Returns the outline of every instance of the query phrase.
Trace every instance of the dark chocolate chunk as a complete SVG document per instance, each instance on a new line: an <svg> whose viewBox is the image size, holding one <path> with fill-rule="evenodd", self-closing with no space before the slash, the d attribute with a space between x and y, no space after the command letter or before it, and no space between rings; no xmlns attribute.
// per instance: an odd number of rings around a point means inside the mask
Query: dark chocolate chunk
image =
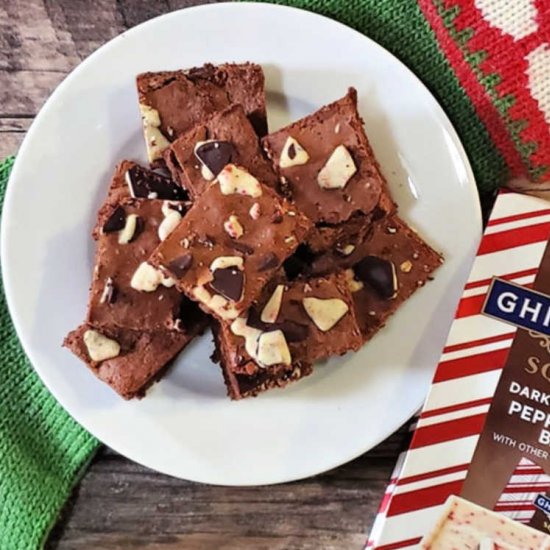
<svg viewBox="0 0 550 550"><path fill-rule="evenodd" d="M378 206L376 206L373 211L372 214L372 220L373 222L378 221L385 217L386 213L383 209Z"/></svg>
<svg viewBox="0 0 550 550"><path fill-rule="evenodd" d="M134 164L126 173L126 180L130 189L132 196L138 198L144 198L166 200L184 200L189 199L186 191L171 179Z"/></svg>
<svg viewBox="0 0 550 550"><path fill-rule="evenodd" d="M284 333L287 342L300 342L307 339L309 332L308 326L288 320L278 323L266 323L261 320L261 314L256 308L251 308L249 311L247 321L247 326L265 332L280 330Z"/></svg>
<svg viewBox="0 0 550 550"><path fill-rule="evenodd" d="M254 253L254 248L251 246L241 242L237 241L231 241L231 246L236 250L243 253L243 254L250 255Z"/></svg>
<svg viewBox="0 0 550 550"><path fill-rule="evenodd" d="M283 219L283 217L280 211L276 211L272 217L271 219L272 223L277 224L278 224L282 223Z"/></svg>
<svg viewBox="0 0 550 550"><path fill-rule="evenodd" d="M276 268L279 264L279 260L277 256L272 252L267 253L261 260L259 264L259 271L264 271L270 269Z"/></svg>
<svg viewBox="0 0 550 550"><path fill-rule="evenodd" d="M230 163L235 153L234 147L232 143L227 141L212 140L203 143L195 148L195 155L200 162L209 169L214 176L218 175L226 165Z"/></svg>
<svg viewBox="0 0 550 550"><path fill-rule="evenodd" d="M192 263L192 257L191 253L186 253L178 257L173 260L168 264L167 269L172 273L178 278L181 278L186 271L188 270Z"/></svg>
<svg viewBox="0 0 550 550"><path fill-rule="evenodd" d="M296 149L294 143L291 143L288 149L288 156L290 160L294 159L296 155Z"/></svg>
<svg viewBox="0 0 550 550"><path fill-rule="evenodd" d="M261 320L261 312L254 307L253 307L248 311L247 325L252 328L254 328L262 331L266 330L268 325Z"/></svg>
<svg viewBox="0 0 550 550"><path fill-rule="evenodd" d="M143 232L145 225L144 219L138 216L136 219L136 224L134 232L129 242L132 242L136 240L139 235Z"/></svg>
<svg viewBox="0 0 550 550"><path fill-rule="evenodd" d="M186 212L190 206L190 203L184 203L180 202L174 203L170 202L166 204L170 210L173 210L178 212L183 216Z"/></svg>
<svg viewBox="0 0 550 550"><path fill-rule="evenodd" d="M300 342L306 340L308 337L309 331L309 327L305 325L298 323L290 321L286 321L276 325L284 333L286 341L290 343L295 342Z"/></svg>
<svg viewBox="0 0 550 550"><path fill-rule="evenodd" d="M235 267L224 268L216 269L213 273L213 279L210 283L210 286L217 292L229 300L236 302L240 300L244 284L244 276L241 270Z"/></svg>
<svg viewBox="0 0 550 550"><path fill-rule="evenodd" d="M395 267L392 262L375 256L367 256L352 267L358 279L367 284L374 289L381 298L388 299L395 298L397 291L397 281Z"/></svg>
<svg viewBox="0 0 550 550"><path fill-rule="evenodd" d="M286 275L289 280L293 280L300 276L306 275L310 272L310 268L313 267L316 257L311 251L307 245L300 244L293 255L286 259L283 265Z"/></svg>
<svg viewBox="0 0 550 550"><path fill-rule="evenodd" d="M124 210L121 206L117 206L117 207L112 213L103 226L103 233L109 233L121 230L125 227L126 214Z"/></svg>

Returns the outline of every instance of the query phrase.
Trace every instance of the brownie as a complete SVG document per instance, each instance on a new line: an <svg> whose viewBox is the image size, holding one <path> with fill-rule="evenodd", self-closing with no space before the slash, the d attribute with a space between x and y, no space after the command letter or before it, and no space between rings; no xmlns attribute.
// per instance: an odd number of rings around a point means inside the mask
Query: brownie
<svg viewBox="0 0 550 550"><path fill-rule="evenodd" d="M425 285L431 279L431 275L443 262L442 256L425 243L418 234L408 227L406 223L397 216L381 219L377 224L372 234L350 257L351 267L345 271L353 297L357 318L365 341L371 338L385 323L388 318L419 288Z"/></svg>
<svg viewBox="0 0 550 550"><path fill-rule="evenodd" d="M176 278L178 289L200 304L203 309L220 320L233 319L251 307L286 258L291 255L310 229L311 222L272 190L261 183L243 169L229 164L222 171L217 178L197 199L176 229L159 246L149 260L152 265L163 270L170 276Z"/></svg>
<svg viewBox="0 0 550 550"><path fill-rule="evenodd" d="M257 136L241 105L234 105L214 115L177 139L165 152L164 158L173 178L186 188L193 199L199 196L226 164L231 163L245 168L266 185L276 187L278 179L272 169L271 164L263 155Z"/></svg>
<svg viewBox="0 0 550 550"><path fill-rule="evenodd" d="M311 364L317 360L359 349L363 341L356 317L352 298L345 275L341 273L307 280L282 281L271 290L260 304L230 323L222 323L214 330L218 355L230 396L234 399L256 394L265 390L299 378L311 372ZM261 346L266 338L269 345Z"/></svg>
<svg viewBox="0 0 550 550"><path fill-rule="evenodd" d="M190 323L188 329L181 331L161 331L151 332L121 328L107 328L97 329L88 324L83 324L66 337L63 345L69 349L86 364L97 377L110 386L125 399L143 396L149 385L158 379L173 359L203 328L202 320L195 323Z"/></svg>
<svg viewBox="0 0 550 550"><path fill-rule="evenodd" d="M310 240L315 251L327 250L336 245L338 240L348 240L360 234L371 222L371 217L377 207L385 215L394 211L395 206L389 195L386 183L369 143L363 127L363 122L357 110L357 92L351 87L346 96L322 108L316 112L264 138L262 144L280 178L283 187L301 211L313 220L318 230L311 233Z"/></svg>
<svg viewBox="0 0 550 550"><path fill-rule="evenodd" d="M234 64L229 63L216 66L207 63L201 67L185 70L143 73L137 76L137 87L140 107L149 160L153 164L161 160L163 151L173 141L211 114L220 111L233 104L241 104L259 136L266 135L267 129L263 70L259 65L250 63Z"/></svg>
<svg viewBox="0 0 550 550"><path fill-rule="evenodd" d="M89 302L87 321L97 327L112 326L141 330L175 329L181 321L180 314L181 309L196 307L175 288L174 281L157 272L146 261L168 231L179 223L186 208L184 203L144 199L127 198L115 203L109 203L102 209L98 218L96 256ZM140 275L145 272L151 279L146 287L140 281Z"/></svg>

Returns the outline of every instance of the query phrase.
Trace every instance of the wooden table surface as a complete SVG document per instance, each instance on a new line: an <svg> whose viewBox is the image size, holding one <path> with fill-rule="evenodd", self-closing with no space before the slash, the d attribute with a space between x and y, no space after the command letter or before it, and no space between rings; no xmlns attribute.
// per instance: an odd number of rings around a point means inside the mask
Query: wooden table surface
<svg viewBox="0 0 550 550"><path fill-rule="evenodd" d="M139 466L107 449L101 449L68 503L47 544L47 548L96 550L126 548L154 549L293 550L362 549L404 437L402 430L374 450L345 466L312 479L271 487L243 488L214 487L173 479ZM66 74L99 46L128 28L162 13L205 2L189 0L0 0L0 157L15 154L32 120L48 96Z"/></svg>

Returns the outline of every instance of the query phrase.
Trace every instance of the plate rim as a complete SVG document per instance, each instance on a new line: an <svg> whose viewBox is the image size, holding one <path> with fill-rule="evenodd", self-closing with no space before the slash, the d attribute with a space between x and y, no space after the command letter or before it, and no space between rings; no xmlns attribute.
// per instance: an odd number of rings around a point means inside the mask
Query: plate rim
<svg viewBox="0 0 550 550"><path fill-rule="evenodd" d="M14 164L7 184L1 216L0 233L0 265L6 265L9 255L6 235L8 222L12 208L14 183L17 179L20 165L25 161L25 153L44 114L56 99L72 81L78 77L87 64L132 33L138 32L142 27L164 19L180 17L185 13L201 11L206 12L215 11L221 8L235 10L247 9L271 11L298 12L311 18L324 20L338 27L343 31L354 34L368 43L370 47L377 48L406 71L432 100L437 118L449 135L460 157L461 163L466 173L468 191L474 199L475 219L470 222L476 224L476 232L480 240L482 233L482 218L479 194L471 164L463 144L456 129L438 100L425 84L410 68L391 52L366 35L334 19L305 9L277 4L245 1L247 2L223 2L193 6L172 11L147 20L115 36L95 50L67 74L49 96L34 118L17 152ZM234 486L238 487L281 484L308 478L331 470L354 460L377 446L407 423L421 407L425 400L429 390L429 385L425 390L421 399L402 421L397 421L388 425L387 434L376 438L365 445L357 447L357 451L346 457L313 469L307 474L288 475L283 479L267 479L240 483L210 481L205 477L198 476L186 477L167 471L130 456L119 449L116 444L106 443L87 425L78 420L73 413L67 409L55 388L50 386L42 376L40 370L34 363L32 346L28 346L22 330L22 323L17 314L16 299L12 291L12 275L7 275L8 270L2 268L2 278L6 303L13 325L22 348L34 371L62 409L80 426L103 444L108 446L126 458L151 470L180 479L223 486Z"/></svg>

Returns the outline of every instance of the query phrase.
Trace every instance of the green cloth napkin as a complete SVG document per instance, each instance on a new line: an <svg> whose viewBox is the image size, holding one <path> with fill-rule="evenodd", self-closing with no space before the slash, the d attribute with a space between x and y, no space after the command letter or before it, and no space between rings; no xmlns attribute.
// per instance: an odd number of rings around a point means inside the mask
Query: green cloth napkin
<svg viewBox="0 0 550 550"><path fill-rule="evenodd" d="M2 286L0 293L0 519L0 550L31 550L42 546L72 488L98 446L98 442L73 420L61 407L40 381L22 350L9 315ZM3 203L8 177L15 159L11 157L0 163L0 209Z"/></svg>

